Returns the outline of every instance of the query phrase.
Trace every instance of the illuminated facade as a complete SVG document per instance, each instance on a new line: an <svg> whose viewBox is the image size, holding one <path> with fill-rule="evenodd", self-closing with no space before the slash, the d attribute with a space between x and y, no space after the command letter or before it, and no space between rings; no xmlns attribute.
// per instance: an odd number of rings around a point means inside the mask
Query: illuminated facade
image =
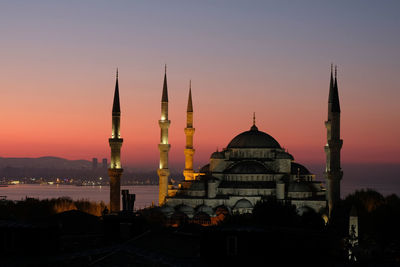
<svg viewBox="0 0 400 267"><path fill-rule="evenodd" d="M168 142L168 129L170 125L170 120L168 120L168 90L167 85L166 66L165 71L164 79L162 96L161 105L161 118L159 121L159 126L161 130L160 133L160 143L158 146L160 154L160 159L159 168L157 172L159 177L159 205L164 204L165 200L168 195L168 179L170 172L168 166L168 154L170 149L170 145Z"/></svg>
<svg viewBox="0 0 400 267"><path fill-rule="evenodd" d="M254 122L249 130L241 133L232 139L224 150L212 153L209 163L201 168L199 176L194 180L186 180L182 182L175 195L167 198L166 205L172 207L175 211L170 216L184 213L190 219L204 218L204 216L217 217L219 212L236 213L246 213L251 212L255 204L264 198L273 197L282 201L288 201L296 206L300 213L310 208L323 213L326 207L325 192L320 181L315 181L315 175L309 172L306 167L294 161L293 156L286 151L271 135L259 130ZM167 206L163 210L168 211Z"/></svg>
<svg viewBox="0 0 400 267"><path fill-rule="evenodd" d="M123 141L120 134L120 114L121 116L120 107L119 93L118 76L118 69L117 71L113 105L112 112L112 129L111 138L109 138L109 143L111 150L111 158L110 167L108 171L110 179L110 213L116 213L120 211L120 181L123 171L121 164L121 160L120 153Z"/></svg>
<svg viewBox="0 0 400 267"><path fill-rule="evenodd" d="M343 143L343 141L340 137L340 112L341 114L338 90L337 79L337 71L335 66L335 76L333 79L332 66L331 68L330 87L328 105L328 119L325 123L327 131L327 144L325 145L326 161L326 169L324 175L326 180L327 192L326 197L328 202L329 214L330 214L335 204L340 198L340 182L343 176L341 165L340 154Z"/></svg>

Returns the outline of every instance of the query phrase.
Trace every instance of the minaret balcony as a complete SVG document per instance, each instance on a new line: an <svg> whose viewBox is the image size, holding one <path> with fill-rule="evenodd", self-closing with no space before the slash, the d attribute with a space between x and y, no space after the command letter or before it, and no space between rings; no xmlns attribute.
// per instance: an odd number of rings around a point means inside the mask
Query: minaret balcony
<svg viewBox="0 0 400 267"><path fill-rule="evenodd" d="M326 146L330 148L332 150L336 148L337 149L341 149L343 144L343 140L339 139L340 140L330 139L332 140L328 140L328 144Z"/></svg>
<svg viewBox="0 0 400 267"><path fill-rule="evenodd" d="M169 120L159 120L159 127L163 129L164 128L168 128L170 126L170 122L172 121Z"/></svg>
<svg viewBox="0 0 400 267"><path fill-rule="evenodd" d="M184 155L187 156L185 155L190 156L191 156L195 153L195 149L191 148L188 148L184 149Z"/></svg>
<svg viewBox="0 0 400 267"><path fill-rule="evenodd" d="M169 144L159 144L158 147L160 152L168 152L170 149L171 145Z"/></svg>
<svg viewBox="0 0 400 267"><path fill-rule="evenodd" d="M123 139L121 138L109 138L109 143L110 147L115 148L121 148L123 141Z"/></svg>
<svg viewBox="0 0 400 267"><path fill-rule="evenodd" d="M195 128L186 128L184 129L185 135L193 136L195 131Z"/></svg>
<svg viewBox="0 0 400 267"><path fill-rule="evenodd" d="M161 168L157 170L158 177L159 176L163 177L167 177L171 174L170 173L169 169L165 168Z"/></svg>
<svg viewBox="0 0 400 267"><path fill-rule="evenodd" d="M112 143L122 143L123 142L123 138L117 138L113 137L115 138L109 138L109 142Z"/></svg>
<svg viewBox="0 0 400 267"><path fill-rule="evenodd" d="M122 175L123 171L123 169L121 168L109 168L108 171L109 176L114 177L120 177Z"/></svg>
<svg viewBox="0 0 400 267"><path fill-rule="evenodd" d="M324 172L324 177L328 180L341 180L343 176L343 171L341 170L336 170L338 171L332 170Z"/></svg>

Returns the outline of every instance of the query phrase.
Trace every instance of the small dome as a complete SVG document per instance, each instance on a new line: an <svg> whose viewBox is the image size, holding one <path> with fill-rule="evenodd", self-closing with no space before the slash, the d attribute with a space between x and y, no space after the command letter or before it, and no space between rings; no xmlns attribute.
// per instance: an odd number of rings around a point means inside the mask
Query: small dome
<svg viewBox="0 0 400 267"><path fill-rule="evenodd" d="M199 172L202 173L208 173L209 172L210 164L208 164L204 165L204 166L200 168Z"/></svg>
<svg viewBox="0 0 400 267"><path fill-rule="evenodd" d="M291 165L291 174L295 174L296 176L296 174L305 175L309 175L311 174L307 168L300 164L295 162L292 162Z"/></svg>
<svg viewBox="0 0 400 267"><path fill-rule="evenodd" d="M196 212L198 213L203 212L201 213L205 213L210 216L214 216L215 214L213 210L210 206L205 205L201 205L196 208Z"/></svg>
<svg viewBox="0 0 400 267"><path fill-rule="evenodd" d="M270 173L270 172L265 166L265 165L260 162L256 161L240 161L239 163L235 164L227 169L224 173L235 174L259 174Z"/></svg>
<svg viewBox="0 0 400 267"><path fill-rule="evenodd" d="M222 152L217 151L213 153L212 153L210 158L213 159L224 159L225 157L224 152L220 151Z"/></svg>
<svg viewBox="0 0 400 267"><path fill-rule="evenodd" d="M191 207L183 204L178 206L177 205L176 210L185 214L190 217L193 216L194 212L194 209Z"/></svg>
<svg viewBox="0 0 400 267"><path fill-rule="evenodd" d="M234 209L249 209L253 208L253 206L249 200L245 199L240 199L242 200L237 201L234 207Z"/></svg>
<svg viewBox="0 0 400 267"><path fill-rule="evenodd" d="M174 212L174 210L171 206L167 205L165 205L161 207L160 210L166 217L170 217Z"/></svg>
<svg viewBox="0 0 400 267"><path fill-rule="evenodd" d="M279 144L273 137L266 133L258 130L258 128L254 125L253 125L250 130L242 133L238 135L234 138L232 140L228 145L227 148L281 148Z"/></svg>

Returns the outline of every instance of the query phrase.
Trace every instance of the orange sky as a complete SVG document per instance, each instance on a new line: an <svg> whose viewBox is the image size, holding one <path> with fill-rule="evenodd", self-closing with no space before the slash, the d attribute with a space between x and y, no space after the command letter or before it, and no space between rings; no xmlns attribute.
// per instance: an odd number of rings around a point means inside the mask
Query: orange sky
<svg viewBox="0 0 400 267"><path fill-rule="evenodd" d="M170 132L170 163L179 168L183 163L185 115L189 79L192 79L195 136L195 167L202 165L216 148L224 148L233 137L251 126L252 113L256 112L258 128L270 134L300 162L307 163L323 162L329 79L329 68L332 61L339 65L338 80L342 111L343 162L367 162L400 163L400 114L398 105L400 83L398 78L400 57L398 51L400 42L397 31L400 25L392 6L366 6L361 13L356 7L340 4L332 10L325 6L293 7L283 4L272 6L260 3L248 6L236 0L230 7L209 3L187 5L174 3L167 7L161 2L157 8L149 4L129 4L113 6L103 2L94 6L64 3L62 7L48 2L42 2L34 7L26 3L20 6L10 4L2 7L6 15L0 18L3 41L0 66L1 112L0 157L35 157L52 155L73 159L109 158L108 138L111 132L111 110L116 66L120 68L120 86L123 146L122 151L123 164L133 166L157 166L158 155L160 104L164 63L168 63L168 77L171 127ZM325 17L319 16L312 9L325 13ZM340 20L331 20L340 13Z"/></svg>

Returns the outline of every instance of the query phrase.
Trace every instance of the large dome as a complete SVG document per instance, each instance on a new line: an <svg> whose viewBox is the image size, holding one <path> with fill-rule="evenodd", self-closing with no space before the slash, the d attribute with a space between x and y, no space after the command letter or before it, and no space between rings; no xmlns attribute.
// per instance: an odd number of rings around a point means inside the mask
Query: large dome
<svg viewBox="0 0 400 267"><path fill-rule="evenodd" d="M228 145L227 148L281 148L280 145L273 137L266 133L258 130L258 128L254 125L253 125L250 130L242 133L238 135L234 138L231 141Z"/></svg>

